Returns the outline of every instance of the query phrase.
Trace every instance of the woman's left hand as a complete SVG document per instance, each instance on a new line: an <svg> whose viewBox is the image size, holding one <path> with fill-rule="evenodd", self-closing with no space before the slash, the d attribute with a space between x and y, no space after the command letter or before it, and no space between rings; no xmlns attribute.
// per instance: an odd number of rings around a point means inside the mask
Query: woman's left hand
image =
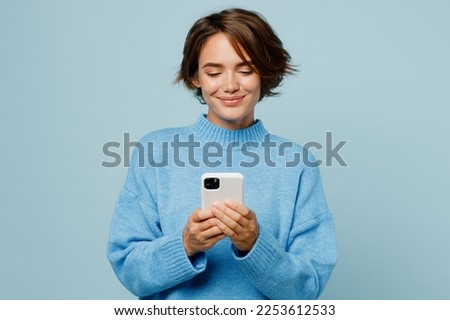
<svg viewBox="0 0 450 320"><path fill-rule="evenodd" d="M252 249L258 237L259 231L255 213L251 210L243 205L235 201L226 200L225 203L214 203L212 210L213 213L218 220L217 225L225 235L229 237L236 248L240 251L247 252Z"/></svg>

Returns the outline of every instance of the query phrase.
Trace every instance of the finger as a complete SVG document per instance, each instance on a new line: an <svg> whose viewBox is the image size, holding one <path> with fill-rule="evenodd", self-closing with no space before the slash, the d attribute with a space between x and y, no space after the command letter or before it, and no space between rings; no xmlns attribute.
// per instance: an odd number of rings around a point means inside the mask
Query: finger
<svg viewBox="0 0 450 320"><path fill-rule="evenodd" d="M229 228L226 224L219 220L217 223L218 228L219 227L223 234L231 238L231 239L235 239L238 235L237 234L233 229Z"/></svg>
<svg viewBox="0 0 450 320"><path fill-rule="evenodd" d="M240 214L222 204L215 204L212 209L213 213L217 218L218 219L225 224L230 228L237 233L242 229L243 225L241 225L243 218Z"/></svg>
<svg viewBox="0 0 450 320"><path fill-rule="evenodd" d="M215 223L214 226L202 232L201 235L203 237L206 239L210 239L219 236L224 236L222 231L217 225L217 223Z"/></svg>
<svg viewBox="0 0 450 320"><path fill-rule="evenodd" d="M234 211L238 213L242 216L247 217L245 218L251 219L254 217L254 213L248 208L246 207L242 204L236 201L227 199L225 202L225 206L226 206Z"/></svg>
<svg viewBox="0 0 450 320"><path fill-rule="evenodd" d="M217 242L225 238L227 236L220 231L221 233L206 240L202 242L199 246L199 250L202 251L207 250L214 246Z"/></svg>
<svg viewBox="0 0 450 320"><path fill-rule="evenodd" d="M198 239L203 239L199 241L201 242L212 236L219 233L219 231L217 228L217 218L215 217L199 222L195 221L196 217L195 217L198 212L194 212L189 219L186 224L184 231L192 237ZM201 234L207 231L212 228L214 229L208 233L206 237Z"/></svg>
<svg viewBox="0 0 450 320"><path fill-rule="evenodd" d="M201 247L205 246L209 246L209 244L215 237L224 235L223 234L223 233L218 226L213 227L215 228L211 228L203 232L197 233L198 234L193 234L191 238L196 245Z"/></svg>
<svg viewBox="0 0 450 320"><path fill-rule="evenodd" d="M207 220L202 221L198 223L197 224L198 232L204 232L208 230L217 226L217 221L218 221L217 217L214 216L214 217Z"/></svg>
<svg viewBox="0 0 450 320"><path fill-rule="evenodd" d="M202 209L198 209L194 211L195 212L191 215L193 222L197 223L214 217L214 216L211 211L211 210Z"/></svg>
<svg viewBox="0 0 450 320"><path fill-rule="evenodd" d="M235 221L238 222L242 216L241 214L231 208L227 206L223 203L214 203L213 206L212 211L214 211L214 209L218 210L222 212ZM215 212L212 213L216 216Z"/></svg>
<svg viewBox="0 0 450 320"><path fill-rule="evenodd" d="M217 242L225 238L226 236L225 234L221 232L221 234L217 235L216 236L209 239L209 242L213 245Z"/></svg>

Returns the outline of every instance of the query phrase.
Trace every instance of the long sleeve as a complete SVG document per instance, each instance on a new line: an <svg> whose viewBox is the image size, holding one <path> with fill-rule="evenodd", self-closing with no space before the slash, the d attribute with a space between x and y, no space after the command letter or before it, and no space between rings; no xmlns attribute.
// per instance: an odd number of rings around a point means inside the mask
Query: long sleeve
<svg viewBox="0 0 450 320"><path fill-rule="evenodd" d="M324 288L336 262L336 247L333 220L325 201L318 168L306 167L302 164L285 166L296 162L297 156L305 154L301 147L277 136L269 135L259 120L250 127L238 130L228 130L215 126L203 114L192 126L155 131L142 138L134 150L127 178L118 198L112 219L107 254L115 273L124 286L137 297L149 299L313 299L318 297ZM212 170L219 172L241 172L245 178L245 204L255 211L260 227L260 233L252 250L243 257L230 249L231 241L227 238L220 240L211 248L190 258L186 254L182 239L183 229L191 213L201 205L201 175ZM262 160L269 154L277 166L268 166L266 161L255 162L255 167L243 167L242 162L248 160L247 155L227 146L254 141L262 144L252 154ZM215 159L222 160L218 167L210 168L204 160L212 143L228 150L222 156L214 155ZM266 148L262 145L268 137L282 149Z"/></svg>
<svg viewBox="0 0 450 320"><path fill-rule="evenodd" d="M164 235L161 230L159 221L158 208L154 199L155 191L150 188L155 185L155 181L147 182L154 179L153 168L140 168L136 163L136 156L129 171L126 183L119 196L113 215L107 251L107 255L117 276L124 286L135 295L141 297L148 296L163 291L187 280L204 271L206 266L206 257L196 259L194 265L187 256L184 249L181 232L169 235Z"/></svg>
<svg viewBox="0 0 450 320"><path fill-rule="evenodd" d="M326 284L336 263L337 255L334 223L332 216L327 207L323 192L318 168L306 168L302 174L300 180L294 218L287 245L283 246L271 233L267 232L264 226L260 226L260 233L257 241L251 251L243 258L236 257L242 269L248 278L258 290L270 299L317 299L320 295Z"/></svg>

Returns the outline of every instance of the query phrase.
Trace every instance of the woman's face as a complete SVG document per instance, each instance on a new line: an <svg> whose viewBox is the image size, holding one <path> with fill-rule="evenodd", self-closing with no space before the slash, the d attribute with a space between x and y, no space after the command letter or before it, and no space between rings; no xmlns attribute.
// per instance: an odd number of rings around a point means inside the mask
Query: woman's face
<svg viewBox="0 0 450 320"><path fill-rule="evenodd" d="M196 87L201 88L202 95L204 100L209 107L207 116L208 120L220 127L227 129L238 129L247 127L253 124L254 120L254 111L256 103L259 101L261 89L261 83L259 75L252 70L239 56L225 34L219 33L210 37L206 42L199 56L199 64L198 77L192 82ZM243 49L242 52L246 60L251 63L249 56Z"/></svg>

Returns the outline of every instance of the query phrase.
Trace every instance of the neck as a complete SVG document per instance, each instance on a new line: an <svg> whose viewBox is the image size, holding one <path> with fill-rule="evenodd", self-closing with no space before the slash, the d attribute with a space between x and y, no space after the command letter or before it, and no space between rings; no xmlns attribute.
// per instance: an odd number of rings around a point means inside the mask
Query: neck
<svg viewBox="0 0 450 320"><path fill-rule="evenodd" d="M249 114L244 117L240 119L234 120L229 120L221 118L220 118L212 112L208 112L207 117L206 117L210 122L219 127L224 129L231 130L235 130L244 129L253 125L255 122L253 113Z"/></svg>
<svg viewBox="0 0 450 320"><path fill-rule="evenodd" d="M268 133L260 120L256 120L250 125L244 128L240 129L229 129L221 127L211 122L205 115L201 115L198 119L193 128L196 134L209 141L215 141L220 143L237 141L241 142L252 141L264 141L264 136Z"/></svg>

